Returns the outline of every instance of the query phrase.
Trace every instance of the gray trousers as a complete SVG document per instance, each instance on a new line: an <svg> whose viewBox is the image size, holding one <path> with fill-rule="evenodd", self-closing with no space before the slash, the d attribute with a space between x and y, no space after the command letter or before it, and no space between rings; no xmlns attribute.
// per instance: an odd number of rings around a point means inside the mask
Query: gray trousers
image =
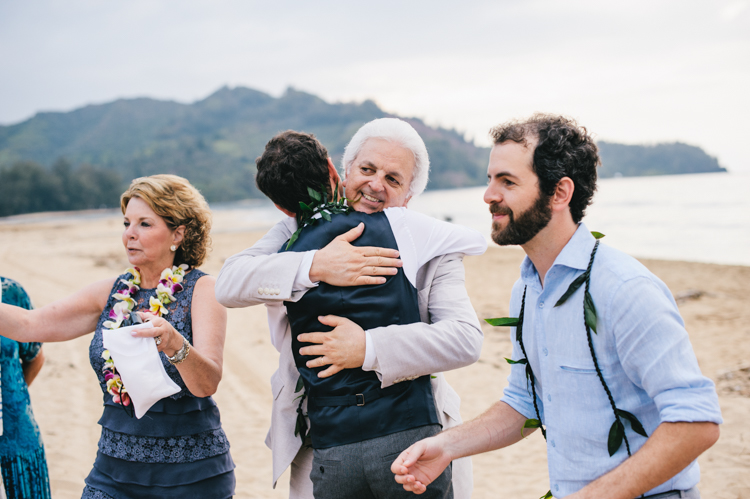
<svg viewBox="0 0 750 499"><path fill-rule="evenodd" d="M430 425L360 442L323 449L314 449L312 467L310 478L313 483L313 492L315 499L378 499L401 498L415 499L414 493L405 491L396 481L390 469L391 465L401 452L417 441L435 435L441 431L440 425ZM436 499L453 499L451 465L440 476L427 487L427 491L420 497Z"/></svg>

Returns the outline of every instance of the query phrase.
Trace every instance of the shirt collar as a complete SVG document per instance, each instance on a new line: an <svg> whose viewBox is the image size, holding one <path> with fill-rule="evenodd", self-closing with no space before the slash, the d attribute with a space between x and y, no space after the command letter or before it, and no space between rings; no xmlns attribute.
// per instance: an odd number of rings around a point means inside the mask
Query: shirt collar
<svg viewBox="0 0 750 499"><path fill-rule="evenodd" d="M596 240L587 228L584 223L579 223L578 227L574 234L558 255L553 263L552 267L560 265L575 269L584 270L588 267L591 252ZM537 271L527 255L521 265L521 278L526 284L539 283L539 279Z"/></svg>

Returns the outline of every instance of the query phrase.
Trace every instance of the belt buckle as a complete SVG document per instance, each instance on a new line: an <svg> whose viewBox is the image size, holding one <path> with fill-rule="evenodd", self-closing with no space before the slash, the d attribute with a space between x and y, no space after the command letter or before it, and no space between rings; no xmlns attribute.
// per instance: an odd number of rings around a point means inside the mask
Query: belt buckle
<svg viewBox="0 0 750 499"><path fill-rule="evenodd" d="M356 399L356 406L360 407L365 405L365 399L363 394L357 394L355 395ZM360 401L360 397L361 399L361 404Z"/></svg>

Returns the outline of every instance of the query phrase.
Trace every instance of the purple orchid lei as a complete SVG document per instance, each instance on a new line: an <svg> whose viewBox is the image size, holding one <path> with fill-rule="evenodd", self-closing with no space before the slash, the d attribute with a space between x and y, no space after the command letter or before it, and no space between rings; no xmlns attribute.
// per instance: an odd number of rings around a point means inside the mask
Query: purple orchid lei
<svg viewBox="0 0 750 499"><path fill-rule="evenodd" d="M114 329L142 323L140 316L132 312L136 305L132 295L140 289L141 279L140 270L137 266L126 270L131 275L131 279L123 279L119 281L127 287L117 291L112 295L117 301L108 315L110 320L104 322L103 326L109 329ZM151 297L149 303L149 311L155 315L159 316L168 315L167 305L175 301L175 294L183 290L182 282L189 265L183 264L162 271L156 290L156 297ZM104 374L108 393L112 395L113 401L124 406L130 406L130 397L116 369L109 351L105 349L102 353L102 358L106 361L102 370Z"/></svg>

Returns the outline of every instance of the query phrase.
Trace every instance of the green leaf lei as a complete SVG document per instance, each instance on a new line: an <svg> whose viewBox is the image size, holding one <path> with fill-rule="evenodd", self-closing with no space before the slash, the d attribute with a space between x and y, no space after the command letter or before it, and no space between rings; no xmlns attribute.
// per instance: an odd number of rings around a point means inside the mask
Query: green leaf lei
<svg viewBox="0 0 750 499"><path fill-rule="evenodd" d="M557 302L554 307L562 306L584 283L583 315L588 344L597 375L606 393L614 414L615 420L610 429L608 439L608 451L611 457L618 451L624 441L629 458L631 454L629 442L626 435L623 420L628 420L633 431L642 436L648 437L644 427L635 415L616 406L611 392L604 378L593 347L591 331L596 334L597 314L595 306L589 290L592 265L601 239L605 235L598 232L591 232L597 240L591 254L589 263L586 271L575 279ZM524 358L518 360L506 359L509 364L522 364L526 366L527 388L529 383L534 407L537 418L526 420L521 431L531 428L540 428L543 436L546 441L546 430L543 424L538 407L535 386L535 378L525 350L522 334L526 292L525 286L519 318L506 318L485 319L491 326L508 327L516 326L516 339L522 351ZM553 497L549 490L541 499Z"/></svg>
<svg viewBox="0 0 750 499"><path fill-rule="evenodd" d="M291 248L293 244L298 238L302 230L307 226L314 225L320 220L331 221L331 215L338 214L345 214L353 211L346 203L346 198L340 197L338 193L339 188L338 181L335 189L334 189L332 201L328 202L328 197L327 190L323 187L318 191L308 186L307 188L311 201L309 205L301 201L299 202L300 210L297 214L298 229L292 235L286 247L287 250ZM320 217L316 217L315 214L320 214Z"/></svg>

